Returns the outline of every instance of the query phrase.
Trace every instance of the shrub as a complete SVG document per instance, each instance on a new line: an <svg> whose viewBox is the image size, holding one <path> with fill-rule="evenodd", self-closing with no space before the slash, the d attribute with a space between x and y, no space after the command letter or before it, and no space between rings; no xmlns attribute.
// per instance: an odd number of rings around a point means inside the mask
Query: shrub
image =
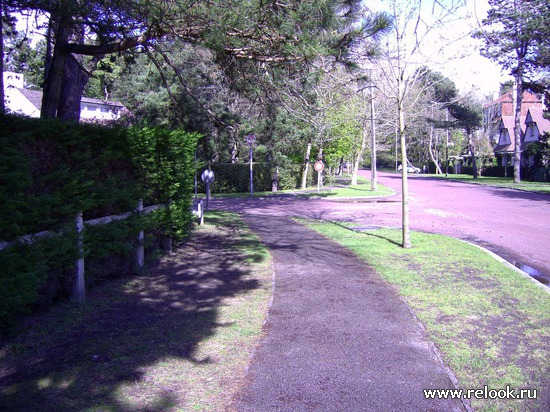
<svg viewBox="0 0 550 412"><path fill-rule="evenodd" d="M164 129L112 128L63 122L55 120L28 119L14 116L0 116L0 202L3 206L0 216L0 240L13 244L0 252L0 324L7 325L19 314L28 311L33 305L47 303L59 296L68 294L74 281L72 272L77 253L74 218L81 211L86 220L135 210L138 199L143 199L145 204L161 203L167 205L149 216L134 217L125 221L116 221L104 226L88 226L84 232L84 248L87 259L87 283L115 274L123 274L131 271L131 258L139 228L146 227L151 231L147 238L149 250L155 250L158 237L173 237L177 240L185 238L189 232L192 219L190 206L193 183L193 155L198 135ZM22 236L42 231L53 231L58 233L50 238L41 238L31 245L23 245L13 241Z"/></svg>
<svg viewBox="0 0 550 412"><path fill-rule="evenodd" d="M300 187L302 166L300 165L292 164L276 167L273 164L267 163L254 163L253 168L253 183L255 192L266 191L272 191L273 177L278 169L278 190L296 189ZM212 193L246 193L250 191L250 165L247 163L216 163L209 166L214 173L215 177L211 187ZM204 193L205 191L205 184L200 180L200 175L204 169L204 167L198 171L199 186L199 190ZM308 176L308 185L311 185L313 180L312 168L310 166Z"/></svg>

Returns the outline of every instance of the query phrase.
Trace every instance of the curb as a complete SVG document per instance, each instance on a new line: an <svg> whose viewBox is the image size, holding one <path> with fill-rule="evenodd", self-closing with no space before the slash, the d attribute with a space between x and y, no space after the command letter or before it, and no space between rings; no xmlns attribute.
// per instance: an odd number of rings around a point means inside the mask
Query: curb
<svg viewBox="0 0 550 412"><path fill-rule="evenodd" d="M471 242L465 240L454 238L472 246L474 246L483 251L496 260L504 264L511 269L525 278L532 282L547 293L550 294L550 287L549 287L538 281L500 256L497 254L481 246Z"/></svg>

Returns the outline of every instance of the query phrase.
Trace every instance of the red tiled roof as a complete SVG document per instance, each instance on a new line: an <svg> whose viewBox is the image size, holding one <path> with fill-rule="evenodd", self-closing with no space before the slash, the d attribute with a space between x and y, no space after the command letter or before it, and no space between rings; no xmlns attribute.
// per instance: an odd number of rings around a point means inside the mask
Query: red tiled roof
<svg viewBox="0 0 550 412"><path fill-rule="evenodd" d="M500 125L498 130L507 130L510 137L511 144L501 144L499 139L499 144L494 147L494 152L497 153L510 152L514 152L515 148L515 139L514 134L515 116L502 116ZM520 119L521 133L521 139L522 141L526 128L525 121L526 117L521 115Z"/></svg>
<svg viewBox="0 0 550 412"><path fill-rule="evenodd" d="M544 110L541 108L530 108L528 112L528 117L536 124L540 134L542 135L545 133L550 133L550 120L543 117Z"/></svg>

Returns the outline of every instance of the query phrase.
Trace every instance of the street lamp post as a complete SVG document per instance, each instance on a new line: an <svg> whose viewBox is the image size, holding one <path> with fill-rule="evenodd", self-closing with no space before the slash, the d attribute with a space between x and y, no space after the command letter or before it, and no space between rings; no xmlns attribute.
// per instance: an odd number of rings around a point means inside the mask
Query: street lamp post
<svg viewBox="0 0 550 412"><path fill-rule="evenodd" d="M251 134L247 136L247 143L249 146L250 169L250 196L253 197L254 190L253 187L253 145L256 139L255 134Z"/></svg>

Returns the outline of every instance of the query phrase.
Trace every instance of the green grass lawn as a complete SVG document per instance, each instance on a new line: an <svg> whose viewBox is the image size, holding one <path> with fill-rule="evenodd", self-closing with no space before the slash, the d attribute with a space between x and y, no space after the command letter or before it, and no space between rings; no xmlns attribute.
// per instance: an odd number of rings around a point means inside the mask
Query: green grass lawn
<svg viewBox="0 0 550 412"><path fill-rule="evenodd" d="M331 185L327 180L327 184L321 187L318 191L316 186L308 188L304 190L300 189L282 190L275 192L254 192L254 197L262 197L282 195L293 195L299 198L345 198L368 197L375 197L391 195L395 193L392 189L379 184L376 191L372 191L370 181L364 178L358 177L358 185L351 187L349 178L337 178ZM213 194L214 197L232 197L236 198L249 197L251 193L235 193L225 194Z"/></svg>
<svg viewBox="0 0 550 412"><path fill-rule="evenodd" d="M0 371L3 381L0 387L0 410L21 411L79 410L86 411L180 410L185 411L222 411L241 383L260 334L271 292L272 265L269 254L237 215L210 211L206 225L197 228L197 239L180 248L144 275L108 281L90 291L86 305L61 304L22 323L17 331L0 341ZM358 233L341 224L306 220L309 226L353 250L401 293L426 329L427 336L437 347L464 389L493 388L529 388L544 392L547 400L550 383L550 294L474 246L447 237L412 232L412 249L400 248L401 232L387 229ZM475 411L506 411L545 410L533 400L471 400Z"/></svg>
<svg viewBox="0 0 550 412"><path fill-rule="evenodd" d="M550 194L550 183L546 182L538 182L522 181L518 184L514 183L512 176L508 178L488 177L482 176L475 179L470 175L466 175L462 174L456 175L451 174L446 177L442 175L432 175L430 176L446 179L463 182L507 188L516 189L540 193Z"/></svg>
<svg viewBox="0 0 550 412"><path fill-rule="evenodd" d="M501 389L508 385L514 388L532 388L548 391L550 380L550 345L550 293L474 246L454 239L442 236L418 233L411 233L413 248L405 249L400 246L401 231L387 229L358 233L338 224L316 221L306 221L309 226L357 253L385 279L396 287L405 298L415 314L425 327L429 338L439 349L446 363L453 371L464 389L488 388ZM471 404L476 411L513 411L538 410L535 401L474 400Z"/></svg>

